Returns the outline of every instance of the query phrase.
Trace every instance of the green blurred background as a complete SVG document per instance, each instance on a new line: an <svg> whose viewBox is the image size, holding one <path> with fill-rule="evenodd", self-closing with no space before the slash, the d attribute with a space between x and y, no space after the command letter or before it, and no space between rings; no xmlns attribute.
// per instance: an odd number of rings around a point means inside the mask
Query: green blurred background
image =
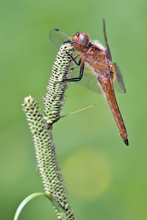
<svg viewBox="0 0 147 220"><path fill-rule="evenodd" d="M12 219L16 209L20 202L31 193L43 191L42 184L37 169L32 138L21 106L24 97L30 94L38 100L39 104L43 109L42 99L46 91L46 87L57 50L48 39L49 31L56 26L73 35L76 31L86 31L90 34L92 39L98 39L103 43L102 19L105 18L107 27L107 33L113 58L118 64L123 73L127 94L123 95L117 95L118 102L128 130L130 146L126 148L119 135L115 123L109 110L104 97L71 83L66 93L67 98L63 111L63 115L97 102L97 106L72 116L63 119L55 124L53 133L60 166L63 174L70 201L77 219L84 220L95 219L108 220L134 220L147 219L147 141L146 128L147 130L146 101L145 97L147 77L146 62L147 16L147 0L136 1L96 0L87 1L81 0L69 1L45 0L39 1L19 0L0 0L0 54L1 58L0 85L1 116L0 121L0 207L0 219ZM54 211L49 203L43 198L38 198L27 205L22 214L20 219L57 219Z"/></svg>

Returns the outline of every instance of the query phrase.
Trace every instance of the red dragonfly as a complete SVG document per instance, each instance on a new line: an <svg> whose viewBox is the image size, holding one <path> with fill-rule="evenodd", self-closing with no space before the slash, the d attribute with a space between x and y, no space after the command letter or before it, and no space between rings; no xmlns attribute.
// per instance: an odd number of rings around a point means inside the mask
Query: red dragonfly
<svg viewBox="0 0 147 220"><path fill-rule="evenodd" d="M74 48L77 53L75 56L70 58L79 66L80 66L79 75L80 76L67 79L66 80L70 82L85 81L86 80L87 87L97 92L103 92L105 96L118 128L120 134L125 144L129 146L127 131L121 114L117 102L114 90L119 92L126 93L126 91L121 73L116 63L113 63L111 54L106 33L105 21L103 19L103 28L106 48L101 45L98 41L91 41L89 35L85 32L78 32L73 36L71 36L59 29L53 29L50 34L51 41L55 44L59 46L62 42L70 41ZM94 87L91 85L94 84ZM80 59L77 61L76 59Z"/></svg>

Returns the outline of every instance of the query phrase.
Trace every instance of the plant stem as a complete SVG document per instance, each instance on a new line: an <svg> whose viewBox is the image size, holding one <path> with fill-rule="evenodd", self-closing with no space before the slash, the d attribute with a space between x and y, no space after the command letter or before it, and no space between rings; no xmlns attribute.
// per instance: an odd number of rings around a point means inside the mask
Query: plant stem
<svg viewBox="0 0 147 220"><path fill-rule="evenodd" d="M34 143L36 156L37 164L42 180L42 182L44 186L45 193L50 195L56 199L56 200L60 205L64 211L66 215L66 219L69 220L74 220L75 218L71 208L68 201L65 187L64 185L62 176L59 168L53 139L52 134L52 129L46 129L46 125L45 127L46 122L43 116L40 111L40 109L36 101L30 96L29 96L24 99L23 108L27 118L31 132L32 132ZM53 205L56 211L58 219L63 220L65 220L63 213L56 209L56 206Z"/></svg>

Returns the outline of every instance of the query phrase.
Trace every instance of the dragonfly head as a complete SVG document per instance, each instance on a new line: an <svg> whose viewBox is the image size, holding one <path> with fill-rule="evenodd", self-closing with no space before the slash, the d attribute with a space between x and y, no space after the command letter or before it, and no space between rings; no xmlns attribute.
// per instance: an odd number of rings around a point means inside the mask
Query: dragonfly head
<svg viewBox="0 0 147 220"><path fill-rule="evenodd" d="M82 33L77 32L76 35L75 34L72 38L72 41L75 42L80 45L84 47L88 46L90 39L89 35L85 32L80 32Z"/></svg>

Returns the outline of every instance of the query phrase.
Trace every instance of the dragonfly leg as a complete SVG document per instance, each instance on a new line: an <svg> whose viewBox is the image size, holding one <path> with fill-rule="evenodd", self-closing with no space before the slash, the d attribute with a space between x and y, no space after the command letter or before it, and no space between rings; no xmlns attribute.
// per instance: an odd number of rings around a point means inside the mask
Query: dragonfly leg
<svg viewBox="0 0 147 220"><path fill-rule="evenodd" d="M81 59L79 59L78 63L76 60L77 56L78 58L80 54L77 54L74 58L70 53L66 52L71 58L74 63L78 66L80 66L81 62Z"/></svg>
<svg viewBox="0 0 147 220"><path fill-rule="evenodd" d="M65 79L66 82L76 82L81 80L83 76L84 70L84 63L82 63L80 68L80 72L78 77L73 78ZM81 59L80 62L81 64Z"/></svg>

